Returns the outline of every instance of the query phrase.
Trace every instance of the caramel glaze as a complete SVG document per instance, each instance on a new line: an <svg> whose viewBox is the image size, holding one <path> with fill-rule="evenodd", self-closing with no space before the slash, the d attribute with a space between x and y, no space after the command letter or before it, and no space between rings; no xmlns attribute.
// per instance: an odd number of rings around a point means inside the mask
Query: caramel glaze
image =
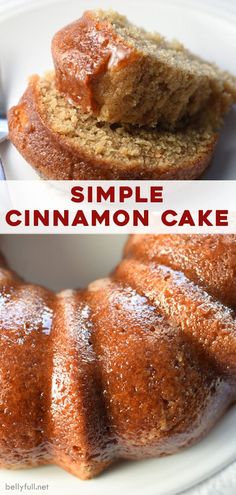
<svg viewBox="0 0 236 495"><path fill-rule="evenodd" d="M1 262L0 277L1 292L0 297L1 350L0 427L0 466L15 468L54 463L84 479L93 477L118 458L139 459L171 454L197 441L211 428L236 397L236 339L235 302L236 236L205 235L145 236L137 235L131 237L125 249L125 256L111 277L91 283L85 291L69 290L56 294L35 285L26 284Z"/></svg>
<svg viewBox="0 0 236 495"><path fill-rule="evenodd" d="M56 74L56 82L58 90L66 95L76 104L81 106L84 111L92 110L94 113L98 113L100 108L101 103L96 99L96 86L109 69L113 66L118 70L123 67L134 62L140 58L140 54L123 39L115 33L115 31L109 23L105 21L99 21L95 19L92 11L86 11L82 17L56 33L52 41L52 52Z"/></svg>

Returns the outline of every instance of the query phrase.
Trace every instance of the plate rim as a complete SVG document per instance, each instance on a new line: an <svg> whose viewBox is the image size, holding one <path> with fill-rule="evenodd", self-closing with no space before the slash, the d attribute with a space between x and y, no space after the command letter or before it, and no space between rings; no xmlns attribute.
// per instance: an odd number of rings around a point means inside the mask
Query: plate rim
<svg viewBox="0 0 236 495"><path fill-rule="evenodd" d="M234 25L236 22L236 3L233 4L232 0L214 0L214 4L207 2L204 0L148 0L150 3L154 1L155 3L158 1L171 4L178 7L194 10L201 13L201 12L222 20L228 21L229 23ZM0 23L21 14L26 13L55 4L67 3L68 0L9 0L0 0ZM143 4L143 0L136 0L136 5L138 2Z"/></svg>

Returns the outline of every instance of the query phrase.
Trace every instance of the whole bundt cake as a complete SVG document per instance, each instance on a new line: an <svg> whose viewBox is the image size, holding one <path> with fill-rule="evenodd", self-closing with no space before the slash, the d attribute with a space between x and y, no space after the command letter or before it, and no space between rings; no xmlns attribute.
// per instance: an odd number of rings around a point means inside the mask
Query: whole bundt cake
<svg viewBox="0 0 236 495"><path fill-rule="evenodd" d="M236 303L236 236L232 235L146 235L135 235L130 238L126 246L124 258L110 277L93 283L85 290L68 290L55 294L39 286L26 284L1 261L0 278L1 292L0 296L1 354L0 374L1 378L0 399L0 463L2 467L17 468L52 463L59 465L83 479L91 478L103 470L107 465L120 458L137 459L171 454L195 442L208 431L236 397L236 323L234 310Z"/></svg>

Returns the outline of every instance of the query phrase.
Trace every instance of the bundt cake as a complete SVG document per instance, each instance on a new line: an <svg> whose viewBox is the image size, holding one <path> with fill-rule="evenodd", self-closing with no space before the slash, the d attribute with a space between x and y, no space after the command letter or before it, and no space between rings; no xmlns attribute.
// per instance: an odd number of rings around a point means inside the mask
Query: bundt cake
<svg viewBox="0 0 236 495"><path fill-rule="evenodd" d="M57 180L76 179L91 180L110 179L193 179L200 176L209 163L213 154L218 135L215 131L216 123L207 113L183 130L173 133L169 131L140 129L134 126L128 127L99 122L95 117L70 104L66 98L55 88L54 76L51 72L45 78L33 77L25 93L17 106L12 108L9 113L9 131L10 139L27 161L35 167L44 178Z"/></svg>
<svg viewBox="0 0 236 495"><path fill-rule="evenodd" d="M127 123L141 126L145 125L154 126L158 123L166 127L175 127L181 119L190 117L209 106L213 106L220 115L224 114L236 99L236 78L191 53L177 42L168 42L158 34L151 34L133 25L124 17L115 12L97 10L85 12L82 18L61 29L53 38L52 51L56 72L56 87L84 111L92 111L100 120L112 123Z"/></svg>
<svg viewBox="0 0 236 495"><path fill-rule="evenodd" d="M206 433L236 398L236 323L235 316L236 294L236 235L204 235L146 236L136 235L131 237L125 249L125 257L111 277L91 283L86 290L68 290L55 294L41 287L25 283L1 261L0 278L1 292L0 299L1 351L0 374L1 378L0 399L0 463L3 467L16 468L55 463L83 479L92 478L117 459L139 459L170 454L194 443Z"/></svg>

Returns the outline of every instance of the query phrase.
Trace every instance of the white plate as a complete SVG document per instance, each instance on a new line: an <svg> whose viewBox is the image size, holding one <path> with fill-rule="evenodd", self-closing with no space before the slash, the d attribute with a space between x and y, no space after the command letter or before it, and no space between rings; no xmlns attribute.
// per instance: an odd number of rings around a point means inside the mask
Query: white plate
<svg viewBox="0 0 236 495"><path fill-rule="evenodd" d="M0 470L0 494L10 493L4 490L5 484L26 483L48 483L50 489L46 493L54 495L118 495L122 492L126 495L169 495L180 493L185 489L208 477L226 465L236 457L235 427L236 421L236 405L227 413L206 438L193 447L175 455L160 459L156 459L138 462L123 462L115 466L96 479L88 482L83 482L55 467L47 467L29 470L11 472L4 470ZM98 277L104 276L110 272L115 265L119 261L126 236L96 236L36 235L1 236L0 248L7 256L11 266L27 279L32 282L43 283L53 289L58 290L68 287L82 287Z"/></svg>
<svg viewBox="0 0 236 495"><path fill-rule="evenodd" d="M170 37L178 38L194 51L218 63L236 74L235 48L236 44L235 16L233 9L230 18L223 8L225 2L218 2L218 9L208 9L206 2L201 2L201 9L196 10L197 1L144 0L126 0L122 6L120 0L93 0L45 1L38 2L26 1L18 2L17 9L4 10L0 22L1 44L1 63L8 107L16 102L24 89L28 74L35 72L42 73L51 66L50 49L50 39L56 30L80 15L84 9L98 6L103 7L112 7L124 12L134 21L148 28L158 30ZM120 494L122 490L125 495L163 495L179 493L215 472L236 458L235 432L236 408L232 408L228 413L209 435L197 445L177 455L161 459L130 463L122 463L111 469L95 480L88 482L81 482L59 469L52 467L12 472L0 470L0 493L9 493L5 488L5 483L49 483L49 495L101 495ZM105 275L119 258L124 238L115 236L92 237L86 236L9 236L1 239L3 250L7 252L12 265L29 279L56 288L82 286L96 277ZM217 156L206 177L211 178L231 179L236 177L234 170L236 151L235 137L236 131L236 119L233 112L228 120L229 124L217 152ZM12 147L5 146L4 161L7 167L7 174L10 179L35 178L34 172ZM9 5L17 5L13 0ZM30 491L21 491L24 495Z"/></svg>
<svg viewBox="0 0 236 495"><path fill-rule="evenodd" d="M28 76L33 73L37 72L42 74L52 66L50 47L51 38L58 29L81 15L85 9L97 7L108 8L112 7L128 15L131 20L151 30L156 30L171 38L177 38L195 52L209 60L215 61L220 66L236 74L236 59L235 55L236 39L236 11L234 0L208 0L208 2L201 0L127 0L123 3L118 0L35 0L0 0L1 63L1 68L3 72L3 79L8 107L16 103L25 89ZM222 135L213 163L203 177L207 179L236 179L236 111L232 111ZM34 171L19 155L13 147L5 146L3 157L9 179L32 179L37 177Z"/></svg>

